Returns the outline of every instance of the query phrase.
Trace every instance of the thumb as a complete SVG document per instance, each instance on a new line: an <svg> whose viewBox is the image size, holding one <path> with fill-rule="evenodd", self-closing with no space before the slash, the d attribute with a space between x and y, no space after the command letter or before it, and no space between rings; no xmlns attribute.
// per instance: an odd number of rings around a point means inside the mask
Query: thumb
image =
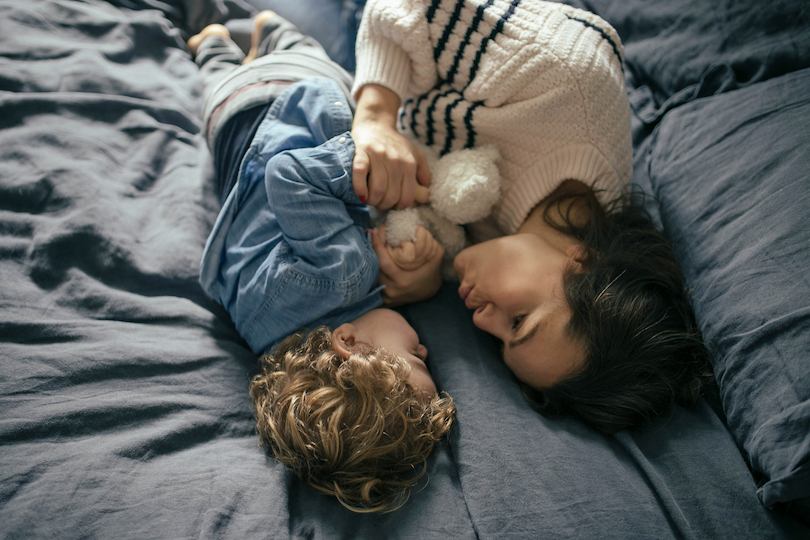
<svg viewBox="0 0 810 540"><path fill-rule="evenodd" d="M372 233L372 247L379 261L381 275L389 276L397 271L398 267L396 263L392 259L385 241L384 234Z"/></svg>

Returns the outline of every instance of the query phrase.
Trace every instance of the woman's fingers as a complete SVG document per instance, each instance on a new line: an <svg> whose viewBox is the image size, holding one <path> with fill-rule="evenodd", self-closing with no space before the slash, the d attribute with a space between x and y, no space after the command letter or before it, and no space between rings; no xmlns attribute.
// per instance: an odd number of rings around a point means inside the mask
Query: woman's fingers
<svg viewBox="0 0 810 540"><path fill-rule="evenodd" d="M370 164L370 158L366 152L359 150L355 154L352 165L352 186L354 192L361 202L366 202L369 196L367 183Z"/></svg>
<svg viewBox="0 0 810 540"><path fill-rule="evenodd" d="M386 205L386 198L392 196L392 183L390 180L390 175L386 167L385 161L378 155L374 155L371 159L371 165L368 177L368 190L369 194L367 202L370 206L374 206L381 210L386 210L391 207Z"/></svg>
<svg viewBox="0 0 810 540"><path fill-rule="evenodd" d="M422 185L418 184L414 186L414 201L418 204L425 204L429 202L430 193L428 188Z"/></svg>

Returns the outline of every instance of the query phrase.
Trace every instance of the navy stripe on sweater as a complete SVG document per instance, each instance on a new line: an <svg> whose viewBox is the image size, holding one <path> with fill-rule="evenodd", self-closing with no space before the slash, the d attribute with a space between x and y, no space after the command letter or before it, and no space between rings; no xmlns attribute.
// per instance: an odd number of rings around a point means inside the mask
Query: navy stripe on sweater
<svg viewBox="0 0 810 540"><path fill-rule="evenodd" d="M444 29L441 37L434 48L433 55L434 61L438 62L438 60L444 50L448 40L456 24L459 20L462 9L465 3L465 0L457 0L456 3L455 8L447 24Z"/></svg>
<svg viewBox="0 0 810 540"><path fill-rule="evenodd" d="M482 105L483 105L484 101L477 101L469 107L465 115L464 119L464 123L467 129L467 139L465 143L464 148L472 148L475 146L475 142L476 134L472 124L473 116L475 109Z"/></svg>
<svg viewBox="0 0 810 540"><path fill-rule="evenodd" d="M468 80L465 85L464 90L470 85L477 73L480 63L481 58L486 50L488 43L493 40L502 32L505 25L520 3L520 0L512 0L510 6L507 10L499 19L489 36L482 40L481 44L470 69ZM467 136L464 148L470 148L474 147L477 134L473 126L473 117L475 109L483 105L483 101L479 101L472 104L468 109L464 118L464 124L467 130ZM445 146L452 145L452 141L446 141Z"/></svg>
<svg viewBox="0 0 810 540"><path fill-rule="evenodd" d="M426 127L425 144L430 147L434 145L435 139L435 119L434 117L437 106L440 99L445 97L455 91L451 89L444 92L437 92L426 112Z"/></svg>
<svg viewBox="0 0 810 540"><path fill-rule="evenodd" d="M433 0L427 11L426 16L427 21L429 24L432 23L433 19L441 1L442 0Z"/></svg>
<svg viewBox="0 0 810 540"><path fill-rule="evenodd" d="M418 97L417 101L409 100L412 105L410 123L410 130L418 139L418 134L417 130L418 122L417 115L420 110L422 102L427 98L427 93Z"/></svg>
<svg viewBox="0 0 810 540"><path fill-rule="evenodd" d="M617 45L609 35L601 28L588 21L567 15L566 15L568 19L576 21L581 23L587 27L592 29L598 32L604 39L608 41L617 57L621 65L623 66L623 60Z"/></svg>
<svg viewBox="0 0 810 540"><path fill-rule="evenodd" d="M450 152L451 151L453 142L455 138L454 127L452 120L452 112L464 98L460 95L458 98L445 108L445 123L447 127L447 131L443 148L439 153L440 157Z"/></svg>
<svg viewBox="0 0 810 540"><path fill-rule="evenodd" d="M495 39L497 35L503 32L503 29L507 21L511 16L519 4L521 0L512 0L511 4L506 13L502 15L490 34L483 40L477 52L469 73L467 85L469 85L474 78L479 68L481 58L483 55L489 42Z"/></svg>
<svg viewBox="0 0 810 540"><path fill-rule="evenodd" d="M502 33L507 22L522 0L512 0L506 12L500 16L498 21L488 36L483 39L476 53L462 92L469 86L475 77L480 66L481 59L489 43ZM477 7L475 16L455 57L448 76L450 82L455 79L456 74L464 49L469 43L470 38L482 21L485 9L493 5L493 0L488 0L485 5ZM428 146L433 146L435 142L435 115L439 100L454 92L452 89L444 92L437 92L426 109L426 128L424 140ZM447 153L452 147L455 140L455 130L452 124L452 112L464 98L461 96L446 106L444 117L447 128L447 133L441 153ZM434 59L438 59L445 47L453 28L459 19L462 2L457 1L454 12L444 29L442 36L434 49ZM480 101L470 105L464 117L464 123L467 133L464 148L470 148L475 145L476 135L472 122L475 109L481 106L484 102ZM417 136L417 115L420 111L427 96L422 96L414 104L411 114L410 128L412 133ZM427 15L428 23L432 22L442 0L433 0L428 9Z"/></svg>
<svg viewBox="0 0 810 540"><path fill-rule="evenodd" d="M457 51L454 57L453 62L446 75L446 80L449 85L453 83L459 67L460 62L464 54L465 49L469 44L472 36L478 29L478 27L483 19L484 11L493 4L494 0L487 0L486 4L477 6L475 15L465 34L464 39Z"/></svg>

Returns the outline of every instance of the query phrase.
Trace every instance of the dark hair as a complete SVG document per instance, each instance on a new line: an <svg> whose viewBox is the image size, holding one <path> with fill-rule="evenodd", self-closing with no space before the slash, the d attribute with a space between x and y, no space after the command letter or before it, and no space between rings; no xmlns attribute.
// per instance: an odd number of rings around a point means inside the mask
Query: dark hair
<svg viewBox="0 0 810 540"><path fill-rule="evenodd" d="M654 226L639 194L625 195L602 208L592 190L583 193L557 196L545 209L544 218L547 224L578 239L588 252L584 271L566 273L563 289L573 314L566 329L573 340L585 346L587 355L584 367L568 379L543 389L523 388L527 401L539 412L547 416L576 416L603 432L610 433L627 427L644 425L674 403L690 406L695 403L712 377L707 353L690 305L684 279L673 250L664 237ZM572 209L586 204L591 218L583 225L572 220Z"/></svg>

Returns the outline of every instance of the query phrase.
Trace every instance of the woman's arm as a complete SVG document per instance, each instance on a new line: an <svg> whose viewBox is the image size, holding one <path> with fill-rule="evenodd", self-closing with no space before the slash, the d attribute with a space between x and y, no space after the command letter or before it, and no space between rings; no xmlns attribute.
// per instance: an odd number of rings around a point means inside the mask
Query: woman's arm
<svg viewBox="0 0 810 540"><path fill-rule="evenodd" d="M426 202L430 180L430 174L423 153L397 130L397 112L405 97L426 92L436 84L438 78L427 18L428 0L369 0L365 6L356 44L357 67L353 89L357 105L352 131L357 147L357 154L354 165L354 188L357 195L380 209L405 208L416 202Z"/></svg>

